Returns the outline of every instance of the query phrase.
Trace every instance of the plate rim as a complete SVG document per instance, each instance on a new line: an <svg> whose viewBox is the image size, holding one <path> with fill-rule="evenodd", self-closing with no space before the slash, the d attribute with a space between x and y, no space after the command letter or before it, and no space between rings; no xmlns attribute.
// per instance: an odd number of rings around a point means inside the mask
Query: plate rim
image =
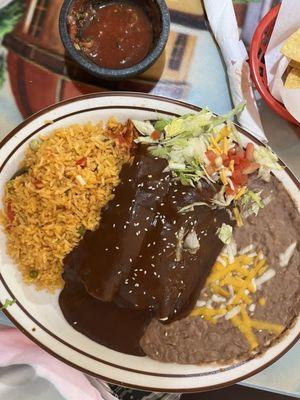
<svg viewBox="0 0 300 400"><path fill-rule="evenodd" d="M291 349L298 341L300 337L300 331L291 343L278 354L261 366L242 376L219 384L213 385L189 388L156 388L136 385L126 383L103 376L98 373L90 371L85 368L80 366L74 362L60 355L43 343L37 339L28 331L5 309L3 312L14 325L33 342L50 354L66 364L82 372L87 374L114 384L148 391L188 393L209 391L225 387L248 378L263 370L275 362ZM0 149L22 129L31 122L44 114L68 104L94 98L103 97L131 97L156 100L180 106L195 111L199 111L203 108L186 102L161 96L137 92L108 91L108 92L93 93L76 97L59 102L49 106L31 115L10 131L0 143ZM258 144L265 144L256 138L249 132L237 124L235 124L240 132ZM300 183L292 171L280 159L280 164L286 167L286 172L299 189ZM1 280L7 291L10 293L10 289L8 288L4 279L1 273ZM137 108L151 110L143 105L135 108ZM120 106L116 105L111 107L117 108ZM105 108L103 105L98 108ZM120 366L113 366L119 369ZM146 372L140 371L143 375ZM43 127L49 124L45 123Z"/></svg>

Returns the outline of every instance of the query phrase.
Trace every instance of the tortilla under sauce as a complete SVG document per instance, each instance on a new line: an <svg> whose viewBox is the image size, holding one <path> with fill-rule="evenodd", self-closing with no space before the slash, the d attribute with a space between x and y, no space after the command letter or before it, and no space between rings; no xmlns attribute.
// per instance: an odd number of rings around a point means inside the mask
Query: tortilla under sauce
<svg viewBox="0 0 300 400"><path fill-rule="evenodd" d="M195 202L207 201L213 194L213 188L207 187L201 191L189 186L184 186L174 179L170 172L164 172L167 165L166 160L152 157L145 146L140 146L136 153L132 164L123 166L120 176L120 184L115 190L115 197L101 210L101 224L95 232L87 232L80 243L65 259L63 277L66 284L60 296L60 306L67 321L76 329L94 340L115 350L136 355L143 355L139 341L152 318L156 318L167 323L187 316L193 308L215 261L223 246L216 233L222 223L230 223L228 214L225 209L214 210L206 206L195 207L193 212L183 214L179 212L180 208ZM192 230L197 236L200 246L196 252L191 252L183 247L178 255L178 248L181 231L182 241Z"/></svg>

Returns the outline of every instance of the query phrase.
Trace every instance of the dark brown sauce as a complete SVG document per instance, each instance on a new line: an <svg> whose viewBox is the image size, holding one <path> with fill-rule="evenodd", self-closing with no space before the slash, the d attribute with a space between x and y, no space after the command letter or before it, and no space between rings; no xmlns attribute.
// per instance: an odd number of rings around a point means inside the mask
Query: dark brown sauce
<svg viewBox="0 0 300 400"><path fill-rule="evenodd" d="M77 1L73 7L68 20L70 35L75 47L81 49L87 57L100 66L110 68L117 69L129 67L138 63L144 59L152 48L153 42L153 28L149 18L141 6L129 0L125 1L113 1L102 3L89 2L84 7L83 2Z"/></svg>
<svg viewBox="0 0 300 400"><path fill-rule="evenodd" d="M120 174L121 182L115 191L115 198L103 209L100 227L94 232L87 232L77 248L66 257L64 279L66 284L60 296L60 306L67 321L76 329L98 342L118 351L138 355L142 354L139 344L139 340L152 317L163 319L167 323L175 319L181 319L190 313L208 276L222 245L215 232L223 222L229 223L229 216L225 210L213 210L208 207L196 207L194 212L183 215L177 211L184 206L214 195L208 187L201 194L198 190L176 183L169 172L163 172L166 166L166 160L151 157L144 146L137 151L133 164L124 166ZM194 229L200 241L200 248L195 255L186 250L181 251L181 260L176 259L177 235L182 228L186 234Z"/></svg>

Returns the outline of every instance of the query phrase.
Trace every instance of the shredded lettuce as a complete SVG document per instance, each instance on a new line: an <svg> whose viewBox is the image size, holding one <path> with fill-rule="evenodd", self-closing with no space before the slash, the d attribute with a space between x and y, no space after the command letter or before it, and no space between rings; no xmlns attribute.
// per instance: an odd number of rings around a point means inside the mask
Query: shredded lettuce
<svg viewBox="0 0 300 400"><path fill-rule="evenodd" d="M227 207L230 205L234 198L234 196L226 196L226 199L225 196L225 186L223 186L219 192L217 192L211 201L213 205L223 208L223 207Z"/></svg>
<svg viewBox="0 0 300 400"><path fill-rule="evenodd" d="M183 185L190 185L194 186L199 180L203 178L209 183L215 183L214 177L210 176L206 171L206 166L210 163L205 154L211 145L212 140L225 125L224 122L226 122L229 132L232 133L232 140L230 137L227 145L230 145L234 139L236 130L233 125L226 121L244 108L244 103L225 115L217 117L208 109L204 109L195 114L187 114L177 118L173 118L169 120L163 119L158 120L154 126L149 122L145 122L133 120L135 127L142 134L134 142L139 143L150 144L149 150L152 155L167 159L169 168L179 179ZM150 134L156 129L164 132L158 140L154 140Z"/></svg>
<svg viewBox="0 0 300 400"><path fill-rule="evenodd" d="M170 120L168 119L161 119L156 121L154 126L155 130L157 130L161 132L163 132L165 128L170 122Z"/></svg>
<svg viewBox="0 0 300 400"><path fill-rule="evenodd" d="M6 299L5 304L4 302L3 306L0 307L0 311L6 309L12 305L16 302L16 300L12 300Z"/></svg>
<svg viewBox="0 0 300 400"><path fill-rule="evenodd" d="M232 239L233 231L233 230L232 226L227 224L223 223L221 227L217 230L217 234L219 238L224 244L229 245Z"/></svg>
<svg viewBox="0 0 300 400"><path fill-rule="evenodd" d="M167 125L166 125L164 129L166 133L166 138L170 138L181 134L187 132L197 136L201 132L201 128L208 125L212 123L213 116L212 112L208 111L207 109L203 109L198 113L194 115L190 115L177 118L175 118Z"/></svg>
<svg viewBox="0 0 300 400"><path fill-rule="evenodd" d="M204 202L195 202L181 208L178 212L183 214L194 211L194 208L197 206L205 206L210 207L210 205Z"/></svg>
<svg viewBox="0 0 300 400"><path fill-rule="evenodd" d="M223 123L227 121L229 121L236 115L242 112L244 109L246 105L246 102L243 102L239 104L228 113L217 117L215 118L214 119L211 124L211 127L214 127Z"/></svg>
<svg viewBox="0 0 300 400"><path fill-rule="evenodd" d="M270 181L271 171L272 170L280 170L284 168L278 163L278 158L277 156L269 147L265 146L258 146L254 151L254 161L260 164L259 172L258 173L259 177L268 182Z"/></svg>
<svg viewBox="0 0 300 400"><path fill-rule="evenodd" d="M155 129L153 125L152 125L150 121L146 121L132 120L132 122L137 130L143 135L146 136L150 136L153 132Z"/></svg>
<svg viewBox="0 0 300 400"><path fill-rule="evenodd" d="M256 192L250 191L252 190L247 190L247 192L242 196L241 201L241 205L245 206L249 205L249 208L247 210L248 214L253 214L257 216L260 209L264 208L264 204L262 199L261 196L262 191Z"/></svg>

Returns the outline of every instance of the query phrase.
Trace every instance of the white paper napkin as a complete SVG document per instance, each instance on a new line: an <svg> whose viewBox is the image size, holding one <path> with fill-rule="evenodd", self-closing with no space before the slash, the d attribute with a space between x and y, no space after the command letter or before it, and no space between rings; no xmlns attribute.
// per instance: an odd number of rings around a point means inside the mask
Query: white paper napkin
<svg viewBox="0 0 300 400"><path fill-rule="evenodd" d="M233 102L235 106L246 100L246 106L243 112L238 116L238 120L242 127L250 132L259 139L266 143L267 139L264 133L251 85L250 73L247 61L248 55L245 47L239 36L238 27L233 7L232 0L226 0L218 1L214 0L204 0L205 8L210 25L216 40L221 50L226 65Z"/></svg>

